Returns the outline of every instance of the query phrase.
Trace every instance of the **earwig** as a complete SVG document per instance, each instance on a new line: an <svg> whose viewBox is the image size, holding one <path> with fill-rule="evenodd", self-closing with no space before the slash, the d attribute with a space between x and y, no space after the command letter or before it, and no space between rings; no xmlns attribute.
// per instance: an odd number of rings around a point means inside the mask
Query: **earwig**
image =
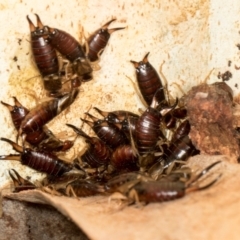
<svg viewBox="0 0 240 240"><path fill-rule="evenodd" d="M133 64L136 70L137 82L141 93L144 99L149 106L153 100L154 94L159 104L166 101L166 99L162 82L157 72L153 67L148 61L148 57L149 53L147 53L143 59L143 60L139 62L131 61ZM158 89L161 89L159 90L156 96L155 94Z"/></svg>
<svg viewBox="0 0 240 240"><path fill-rule="evenodd" d="M78 180L82 180L86 178L86 174L84 171L78 170L72 170L74 171L67 172L60 176L54 176L49 175L45 178L43 180L41 183L43 187L43 190L46 190L46 188L50 190L50 192L60 193L65 194L65 192L67 185L73 182Z"/></svg>
<svg viewBox="0 0 240 240"><path fill-rule="evenodd" d="M74 101L77 96L79 91L75 88L72 92L65 94L59 98L55 98L38 105L29 112L25 117L21 123L19 130L19 135L28 134L32 132L38 131L42 129L42 127L50 121L59 114L65 109Z"/></svg>
<svg viewBox="0 0 240 240"><path fill-rule="evenodd" d="M13 169L11 169L10 171L9 169L9 174L12 180L14 185L14 189L13 192L20 192L20 191L36 189L37 188L34 184L27 180L21 177L17 171ZM15 173L15 177L14 175Z"/></svg>
<svg viewBox="0 0 240 240"><path fill-rule="evenodd" d="M182 162L185 161L195 153L196 149L192 143L192 142L188 135L183 136L185 137L180 138L173 142L170 142L169 146L167 146L164 150L162 154L158 159L148 170L149 175L153 177L154 179L158 179L159 175L162 174L165 169L168 169L169 166L180 161Z"/></svg>
<svg viewBox="0 0 240 240"><path fill-rule="evenodd" d="M107 121L98 119L88 113L85 114L90 117L94 122L89 121L84 119L81 119L81 120L89 125L100 139L108 146L113 149L117 148L118 146L128 144L129 142L125 134L117 127L113 124L107 123Z"/></svg>
<svg viewBox="0 0 240 240"><path fill-rule="evenodd" d="M38 144L37 147L38 150L42 150L48 152L64 152L68 150L74 145L74 141L66 140L67 141L62 141L55 136L49 131L47 135L49 137L45 139ZM26 141L28 136L27 134ZM31 134L31 135L35 132L29 134Z"/></svg>
<svg viewBox="0 0 240 240"><path fill-rule="evenodd" d="M38 148L38 150L53 151L66 151L72 147L73 146L73 142L68 140L64 142L58 139L45 127L44 127L39 130L34 132L31 132L26 135L25 141L32 145L33 146ZM18 130L19 130L21 124L24 119L29 112L29 110L22 105L17 99L16 97L13 97L15 105L11 105L1 101L2 104L7 107L10 112L12 120L13 123L17 131Z"/></svg>
<svg viewBox="0 0 240 240"><path fill-rule="evenodd" d="M148 107L145 111L140 117L137 122L135 131L136 141L136 146L138 150L140 155L154 151L158 141L165 138L161 130L160 129L160 123L162 119L162 116L158 110L154 108L156 104L155 99L153 99L153 101L150 107Z"/></svg>
<svg viewBox="0 0 240 240"><path fill-rule="evenodd" d="M101 193L102 195L104 192L104 188L100 185L93 182L89 180L81 180L81 179L70 183L67 185L65 191L64 191L67 196L82 197L84 197L93 196Z"/></svg>
<svg viewBox="0 0 240 240"><path fill-rule="evenodd" d="M210 165L204 169L192 179L191 179L186 183L182 181L170 181L166 179L162 179L158 181L151 181L147 182L143 181L140 181L132 187L126 195L131 201L136 202L143 202L147 203L168 201L183 197L187 193L206 189L210 187L215 183L216 183L221 176L220 173L215 179L203 186L199 186L198 180L214 167L216 165L220 163L220 160Z"/></svg>
<svg viewBox="0 0 240 240"><path fill-rule="evenodd" d="M164 116L162 120L163 123L165 128L169 129L173 129L176 127L177 123L177 120L174 116L173 118L172 112L170 112Z"/></svg>
<svg viewBox="0 0 240 240"><path fill-rule="evenodd" d="M134 137L136 140L136 146L138 150L140 155L148 154L149 153L154 151L159 140L164 141L166 139L160 128L160 124L162 120L163 117L169 112L176 107L178 103L178 99L176 99L175 103L171 106L167 106L162 108L158 110L156 107L159 106L157 100L154 96L151 104L140 117L137 122L136 124ZM160 89L154 94L157 95L160 90Z"/></svg>
<svg viewBox="0 0 240 240"><path fill-rule="evenodd" d="M49 40L51 45L56 49L64 56L70 61L72 62L79 58L85 58L85 54L81 46L75 38L68 33L64 31L54 28L55 29L48 27L49 31Z"/></svg>
<svg viewBox="0 0 240 240"><path fill-rule="evenodd" d="M163 119L163 123L167 129L174 129L176 127L177 123L180 119L183 119L187 117L187 111L185 107L179 107L177 108L176 108L171 111L165 115Z"/></svg>
<svg viewBox="0 0 240 240"><path fill-rule="evenodd" d="M110 35L114 32L125 28L118 28L108 29L108 27L112 22L116 20L117 19L112 19L105 24L99 29L94 32L95 33L91 34L87 40L85 45L87 45L89 49L88 53L87 55L90 61L93 62L97 61L104 50L110 38Z"/></svg>
<svg viewBox="0 0 240 240"><path fill-rule="evenodd" d="M92 109L94 109L103 116L104 116L104 120L105 120L109 123L115 124L117 126L125 133L128 138L130 138L130 131L132 134L133 137L135 135L135 131L137 120L139 119L139 115L136 114L129 111L121 110L110 112L105 112L95 107Z"/></svg>
<svg viewBox="0 0 240 240"><path fill-rule="evenodd" d="M99 167L103 165L107 166L110 160L111 152L111 151L106 145L103 141L96 137L91 137L89 136L84 132L80 129L70 124L66 124L67 126L71 128L79 135L85 138L87 143L89 144L89 147L84 153L81 157L82 161L88 163L91 167L95 168Z"/></svg>
<svg viewBox="0 0 240 240"><path fill-rule="evenodd" d="M11 115L12 121L14 125L17 130L19 129L22 121L29 112L29 110L22 105L17 99L16 97L13 97L14 101L14 105L13 106L9 104L2 101L0 102L6 107L7 107Z"/></svg>
<svg viewBox="0 0 240 240"><path fill-rule="evenodd" d="M136 131L136 127L138 120L138 118L130 116L130 117L127 118L123 120L120 124L120 128L131 141L131 136L134 140L135 139Z"/></svg>
<svg viewBox="0 0 240 240"><path fill-rule="evenodd" d="M26 165L31 168L40 172L42 172L52 176L60 176L65 173L68 172L73 169L73 165L60 159L52 153L48 152L40 151L34 151L29 148L24 148L22 147L10 140L5 138L0 138L1 141L4 141L10 144L13 148L15 150L21 154L16 154L4 155L0 156L0 160L13 160L20 161L22 165Z"/></svg>
<svg viewBox="0 0 240 240"><path fill-rule="evenodd" d="M43 128L42 128L38 130L33 132L29 132L29 133L25 135L25 139L23 139L34 147L37 147L38 149L42 148L40 147L42 144L42 143L46 142L49 138L48 130ZM51 150L53 150L52 147ZM59 140L58 141L59 143Z"/></svg>
<svg viewBox="0 0 240 240"><path fill-rule="evenodd" d="M187 117L187 109L184 107L177 107L179 108L175 108L172 112L172 116L179 119L183 119Z"/></svg>
<svg viewBox="0 0 240 240"><path fill-rule="evenodd" d="M92 79L92 69L90 64L89 61L85 55L85 53L82 47L76 39L68 33L64 31L58 29L47 27L49 32L48 38L51 45L72 63L73 71L75 73L82 78L83 81L88 81Z"/></svg>
<svg viewBox="0 0 240 240"><path fill-rule="evenodd" d="M135 171L139 170L138 161L138 155L130 145L122 145L113 151L110 162L113 167L118 171Z"/></svg>
<svg viewBox="0 0 240 240"><path fill-rule="evenodd" d="M16 97L13 97L14 101L14 106L11 105L1 101L2 104L7 107L10 112L12 120L13 123L17 131L18 130L19 130L21 124L24 119L29 112L29 110L22 105L17 99ZM47 139L48 137L47 133L42 129L39 130L34 132L32 132L26 135L26 139L25 140L30 143L30 144L35 146L36 145L40 144L43 140Z"/></svg>
<svg viewBox="0 0 240 240"><path fill-rule="evenodd" d="M174 142L179 139L189 134L190 130L190 125L189 120L186 119L186 120L181 123L174 132L171 139L171 142Z"/></svg>
<svg viewBox="0 0 240 240"><path fill-rule="evenodd" d="M71 81L71 89L77 88L81 86L82 83L80 77L78 76L76 76L72 78Z"/></svg>
<svg viewBox="0 0 240 240"><path fill-rule="evenodd" d="M121 110L114 111L110 112L103 111L96 107L93 107L94 111L95 110L104 117L105 120L109 123L113 123L113 124L122 122L123 121L129 117L132 118L139 118L139 115L136 114L129 111Z"/></svg>
<svg viewBox="0 0 240 240"><path fill-rule="evenodd" d="M163 123L167 129L174 129L176 127L178 120L183 119L187 117L187 111L185 107L177 107L179 108L175 108L164 116L163 121Z"/></svg>
<svg viewBox="0 0 240 240"><path fill-rule="evenodd" d="M59 74L59 65L56 51L55 50L50 44L47 39L48 33L48 28L44 27L38 15L36 13L37 21L37 27L35 27L31 20L30 20L28 16L27 17L31 33L31 47L35 62L43 78L43 80L44 88L48 91L52 92L56 92L61 89L62 85L61 78Z"/></svg>
<svg viewBox="0 0 240 240"><path fill-rule="evenodd" d="M195 150L195 148L191 140L188 135L185 135L185 136L173 142L171 142L167 149L160 158L161 158L160 162L162 160L164 160L164 166L165 168L168 167L171 162L175 160L179 160L184 161L188 159L192 154Z"/></svg>
<svg viewBox="0 0 240 240"><path fill-rule="evenodd" d="M113 193L119 191L121 192L121 190L125 191L125 186L129 187L129 183L138 183L141 179L141 181L145 180L146 181L151 181L151 178L148 177L138 172L130 172L126 173L122 173L118 175L113 177L104 185L106 192L111 193Z"/></svg>

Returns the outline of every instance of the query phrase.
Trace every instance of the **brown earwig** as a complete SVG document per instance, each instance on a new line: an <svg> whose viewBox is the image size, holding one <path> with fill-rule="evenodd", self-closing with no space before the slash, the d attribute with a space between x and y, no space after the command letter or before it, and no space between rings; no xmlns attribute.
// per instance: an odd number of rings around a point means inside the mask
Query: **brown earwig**
<svg viewBox="0 0 240 240"><path fill-rule="evenodd" d="M155 148L158 141L165 138L161 130L160 129L160 124L162 119L162 115L161 114L155 107L156 103L154 98L153 101L150 107L148 107L145 111L140 117L137 122L135 131L136 141L136 146L138 150L140 155L154 151Z"/></svg>
<svg viewBox="0 0 240 240"><path fill-rule="evenodd" d="M98 108L94 107L93 109L94 109L104 117L104 121L105 120L109 123L115 124L117 126L125 133L129 139L131 134L134 138L135 132L136 124L139 118L139 115L136 114L129 111L121 110L109 112L106 112L102 111Z"/></svg>
<svg viewBox="0 0 240 240"><path fill-rule="evenodd" d="M100 185L96 183L89 180L83 180L79 179L75 181L70 183L66 186L65 193L68 196L80 197L84 197L93 196L99 194L103 194L104 192L104 188Z"/></svg>
<svg viewBox="0 0 240 240"><path fill-rule="evenodd" d="M37 188L34 184L27 180L21 177L17 171L13 169L11 169L10 171L9 169L9 174L12 180L14 185L14 189L13 192L18 192L22 191L35 189Z"/></svg>
<svg viewBox="0 0 240 240"><path fill-rule="evenodd" d="M96 168L97 168L103 165L108 165L111 155L111 151L108 147L103 141L96 137L91 137L87 135L87 134L80 129L70 124L66 124L67 126L71 128L79 135L85 138L87 143L89 144L89 147L84 153L81 157L82 161L88 163L91 167Z"/></svg>
<svg viewBox="0 0 240 240"><path fill-rule="evenodd" d="M29 110L22 105L17 99L18 98L14 97L13 96L14 104L13 106L9 104L2 101L0 102L6 107L7 107L11 115L12 121L14 125L17 130L19 129L22 121L29 112Z"/></svg>
<svg viewBox="0 0 240 240"><path fill-rule="evenodd" d="M71 183L78 180L82 180L86 178L86 174L84 171L80 170L72 170L74 171L66 172L60 176L55 176L47 175L47 177L43 179L42 183L41 181L42 190L45 191L55 194L54 193L58 194L56 195L62 194L66 195L66 187Z"/></svg>
<svg viewBox="0 0 240 240"><path fill-rule="evenodd" d="M109 123L114 123L112 124L120 123L129 117L132 118L139 118L139 115L136 114L132 112L123 110L119 110L110 112L103 111L96 107L93 107L94 111L95 110L104 117L105 120Z"/></svg>
<svg viewBox="0 0 240 240"><path fill-rule="evenodd" d="M195 150L195 148L191 140L188 135L185 135L185 136L173 142L171 142L167 149L162 156L165 162L165 167L167 167L172 161L176 160L180 160L184 161L188 159L192 154Z"/></svg>
<svg viewBox="0 0 240 240"><path fill-rule="evenodd" d="M177 106L178 102L178 98L172 106L165 106L160 108L162 109L157 109L158 105L159 107L156 97L154 96L151 104L143 113L139 118L136 124L134 135L134 137L136 140L136 146L140 155L143 156L141 155L147 154L154 151L159 140L163 141L167 140L160 128L160 125L162 120L164 116ZM155 94L155 95L159 94L157 92L161 90L160 88Z"/></svg>
<svg viewBox="0 0 240 240"><path fill-rule="evenodd" d="M162 155L158 158L158 159L148 170L149 175L153 177L154 179L158 179L159 175L172 164L176 163L180 161L181 162L185 161L190 157L196 152L196 149L192 143L192 142L188 135L186 135L181 138L180 138L173 142L170 142L169 146L165 147L164 147Z"/></svg>
<svg viewBox="0 0 240 240"><path fill-rule="evenodd" d="M92 69L88 59L85 55L85 53L82 47L78 41L72 36L68 33L64 31L58 29L47 27L49 32L48 39L50 44L65 57L72 63L73 71L73 73L75 73L82 78L83 81L88 81L92 79Z"/></svg>
<svg viewBox="0 0 240 240"><path fill-rule="evenodd" d="M175 108L172 112L172 116L179 119L183 119L187 117L187 109L184 107L177 107L179 108Z"/></svg>
<svg viewBox="0 0 240 240"><path fill-rule="evenodd" d="M71 81L71 89L77 88L81 86L82 82L79 76L76 76L72 78Z"/></svg>
<svg viewBox="0 0 240 240"><path fill-rule="evenodd" d="M174 129L176 126L179 119L183 119L187 117L187 111L185 107L180 107L176 108L171 111L164 116L163 120L163 124L164 124L166 128L170 129Z"/></svg>
<svg viewBox="0 0 240 240"><path fill-rule="evenodd" d="M65 173L68 172L73 169L73 165L60 159L55 155L53 153L41 151L34 151L29 148L24 148L22 147L10 140L5 138L0 138L1 141L4 141L10 144L13 148L15 150L21 154L16 154L4 155L0 156L0 160L13 160L20 161L22 165L26 165L31 168L40 172L42 172L52 176L60 176Z"/></svg>
<svg viewBox="0 0 240 240"><path fill-rule="evenodd" d="M86 174L85 172L80 170L75 170L77 171L73 171L67 172L60 176L54 177L50 175L43 179L43 183L42 181L43 186L47 186L54 185L54 186L61 185L61 186L65 185L65 186L70 183L78 179L84 179L86 178Z"/></svg>
<svg viewBox="0 0 240 240"><path fill-rule="evenodd" d="M70 106L77 96L79 91L75 88L74 90L58 98L55 98L38 105L29 112L25 117L21 123L19 130L19 135L29 134L29 133L41 130L43 126L53 119L55 117L65 109L69 106Z"/></svg>
<svg viewBox="0 0 240 240"><path fill-rule="evenodd" d="M157 72L153 67L148 61L148 57L149 53L147 53L144 57L142 61L138 62L133 61L131 60L136 70L137 81L139 88L140 91L144 99L149 106L153 100L154 94L159 104L166 101L166 99L162 82ZM159 90L157 94L156 96L156 93L157 90Z"/></svg>
<svg viewBox="0 0 240 240"><path fill-rule="evenodd" d="M94 32L94 33L90 35L86 42L86 44L88 47L89 48L88 53L87 55L90 61L93 62L97 61L104 50L110 38L110 36L113 32L124 29L125 28L118 28L108 29L108 27L112 22L116 20L117 19L112 19L105 24L99 29Z"/></svg>
<svg viewBox="0 0 240 240"><path fill-rule="evenodd" d="M177 119L174 117L173 116L171 112L167 113L163 118L162 121L163 123L165 128L170 129L174 129L176 127L177 123Z"/></svg>
<svg viewBox="0 0 240 240"><path fill-rule="evenodd" d="M35 62L43 78L43 80L44 88L48 91L52 92L56 92L61 89L62 85L61 77L59 74L59 64L56 51L55 50L48 41L47 39L48 33L48 28L44 27L38 15L36 13L37 21L37 27L35 27L31 20L30 20L28 16L27 17L31 33L31 47Z"/></svg>
<svg viewBox="0 0 240 240"><path fill-rule="evenodd" d="M142 173L136 172L129 172L127 173L122 173L117 175L113 177L108 181L104 184L104 185L106 192L111 193L117 192L118 191L122 192L122 190L125 191L125 186L129 187L129 183L131 183L131 185L134 183L138 183L141 178L141 181L151 181L152 179L147 176L143 175Z"/></svg>
<svg viewBox="0 0 240 240"><path fill-rule="evenodd" d="M131 117L128 117L122 121L121 122L120 124L117 124L117 126L120 125L120 129L125 133L127 137L131 140L132 139L130 138L135 139L136 136L135 136L137 121L138 123L138 118L130 116Z"/></svg>
<svg viewBox="0 0 240 240"><path fill-rule="evenodd" d="M18 130L19 130L21 124L24 119L29 112L29 110L22 105L17 99L16 97L13 97L15 105L11 105L1 101L2 104L7 107L10 112L12 120L13 123L17 131ZM35 146L36 145L40 144L43 140L47 139L48 137L47 133L42 129L39 130L34 132L32 132L26 135L26 139L25 140L30 143L30 144Z"/></svg>
<svg viewBox="0 0 240 240"><path fill-rule="evenodd" d="M113 124L107 123L107 121L98 119L90 114L88 113L85 114L90 117L94 122L89 121L84 119L81 119L81 120L89 125L100 139L108 146L113 149L117 148L118 146L127 144L130 142L129 141L124 133L117 127Z"/></svg>
<svg viewBox="0 0 240 240"><path fill-rule="evenodd" d="M66 151L72 147L74 142L70 141L62 141L57 138L45 127L44 127L40 129L40 130L26 134L26 136L25 141L32 145L33 146L38 148L38 150L53 151ZM29 110L22 105L17 99L16 97L13 97L14 101L14 105L13 106L7 103L1 101L2 104L7 107L11 115L12 121L17 131L18 130L19 130L21 123L29 112Z"/></svg>
<svg viewBox="0 0 240 240"><path fill-rule="evenodd" d="M221 174L218 175L215 179L203 186L199 186L198 180L203 176L216 165L222 161L218 161L210 165L204 169L198 174L187 182L181 181L170 181L164 178L158 181L150 181L148 182L144 181L140 181L131 188L126 194L129 199L134 202L143 202L147 203L168 201L183 197L187 193L206 189L210 187L220 178Z"/></svg>
<svg viewBox="0 0 240 240"><path fill-rule="evenodd" d="M130 145L121 145L113 151L110 162L111 164L114 168L115 169L120 172L123 171L135 171L139 170L138 157L137 153L134 150Z"/></svg>
<svg viewBox="0 0 240 240"><path fill-rule="evenodd" d="M37 144L36 149L41 150L48 152L64 152L69 150L74 145L74 141L67 140L63 141L62 141L56 137L56 136L51 133L51 131L48 131L47 135L48 137L39 143ZM33 135L34 131L33 133L30 133L30 135ZM27 139L28 135L27 135L26 140L27 142Z"/></svg>
<svg viewBox="0 0 240 240"><path fill-rule="evenodd" d="M189 134L190 130L190 126L189 119L188 121L187 119L183 121L177 128L174 132L171 139L171 142L174 142L179 139Z"/></svg>

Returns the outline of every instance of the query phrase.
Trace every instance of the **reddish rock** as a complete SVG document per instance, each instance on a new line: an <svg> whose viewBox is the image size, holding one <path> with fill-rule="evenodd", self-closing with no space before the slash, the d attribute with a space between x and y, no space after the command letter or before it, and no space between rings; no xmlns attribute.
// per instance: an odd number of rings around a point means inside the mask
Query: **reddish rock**
<svg viewBox="0 0 240 240"><path fill-rule="evenodd" d="M227 155L232 157L232 161L236 163L240 152L238 142L234 135L233 118L233 97L231 88L225 82L221 82L208 85L204 84L194 87L190 90L185 98L185 104L188 112L189 120L191 127L190 137L194 144L203 154L218 155Z"/></svg>

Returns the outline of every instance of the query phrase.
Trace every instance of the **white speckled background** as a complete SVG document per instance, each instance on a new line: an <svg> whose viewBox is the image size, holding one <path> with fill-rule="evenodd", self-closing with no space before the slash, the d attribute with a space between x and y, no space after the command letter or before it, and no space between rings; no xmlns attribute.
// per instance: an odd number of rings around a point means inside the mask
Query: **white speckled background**
<svg viewBox="0 0 240 240"><path fill-rule="evenodd" d="M233 76L227 83L233 88L234 94L238 95L240 71L235 68L240 66L239 51L236 46L240 41L240 2L236 0L227 2L222 0L140 0L136 1L124 0L113 1L101 0L79 0L63 1L1 0L0 5L0 100L12 103L11 96L16 96L26 107L30 108L34 106L45 97L40 78L28 79L39 74L32 62L29 40L29 28L26 18L27 14L35 22L34 13L38 13L44 24L64 30L78 38L81 25L85 31L91 33L113 17L118 19L111 27L128 27L124 30L113 33L108 46L102 56L101 64L101 70L94 72L94 80L83 85L81 93L68 112L64 112L48 125L51 130L65 139L72 137L72 132L65 127L65 123L71 123L79 126L86 110L92 105L104 110L112 110L123 109L135 111L143 107L137 95L129 78L135 81L135 72L130 60L140 61L146 53L150 52L149 60L156 69L164 62L162 70L169 84L171 96L182 95L175 83L179 84L185 93L193 86L200 84L212 70L208 83L221 80L217 78L219 72L223 73L228 70L232 72ZM178 229L179 222L186 212L180 209L177 201L174 205L161 205L166 211L165 219L170 220L169 213L175 217L175 232L164 227L164 235L164 239L204 239L191 235L186 235L187 222L181 224L182 228ZM199 223L192 213L198 208L201 217L206 217L209 224L212 218L205 216L197 202L202 201L198 197L202 194L208 196L208 192L193 195L192 205L187 197L182 201L192 206L186 219L192 223L190 228L195 229L207 239L216 239L213 232L204 226L204 219ZM9 181L8 168L15 168L22 176L30 176L33 181L40 175L16 162L2 161L0 166L0 187ZM7 109L0 104L0 136L15 140L16 132L13 127ZM231 227L227 229L223 218L221 222L223 229L215 222L221 218L221 212L212 220L216 225L213 231L222 230L218 232L219 239L224 239L232 232ZM228 187L218 192L218 209L233 201L220 201L221 194L228 196ZM0 142L0 155L14 152L6 142ZM71 159L82 147L82 141L78 140L73 150L68 153L67 158ZM238 215L234 218L235 210L233 208L230 215L226 210L224 218L232 217L239 223ZM216 214L212 203L210 211L206 211L207 216ZM131 236L143 236L141 232L144 226L140 224L139 233ZM156 234L156 229L147 228L150 232ZM92 237L102 239L97 234L93 233ZM234 191L240 192L236 182ZM91 227L93 222L83 221ZM132 216L140 215L137 209ZM156 213L155 205L149 206ZM86 125L84 130L92 134ZM210 193L211 201L214 201L214 195ZM131 228L127 228L130 233L134 233ZM60 211L69 216L64 209ZM125 216L123 211L122 221L124 222ZM176 206L173 211L167 209ZM228 67L228 61L233 63ZM17 56L17 61L12 60ZM127 229L125 224L122 229ZM151 218L152 223L156 219ZM146 233L144 238L148 239ZM111 217L110 222L114 223ZM119 227L119 232L123 231ZM118 239L122 239L118 234Z"/></svg>
<svg viewBox="0 0 240 240"><path fill-rule="evenodd" d="M80 125L80 118L91 105L96 106L104 110L111 110L124 109L137 111L139 107L143 107L137 95L129 78L135 81L135 72L130 60L140 61L146 53L150 52L149 60L156 69L160 69L160 65L164 62L162 70L168 82L172 96L183 95L173 83L179 84L185 93L193 86L203 81L213 68L209 81L220 81L217 77L219 70L222 74L227 70L232 71L233 77L229 82L237 95L238 89L234 86L238 81L240 75L234 66L240 66L239 51L236 46L240 39L239 33L240 25L239 17L240 7L240 2L236 0L226 4L219 0L205 1L201 0L169 1L165 0L159 1L129 1L125 0L113 1L81 0L61 1L30 1L2 0L0 4L0 27L1 31L0 42L0 71L1 77L0 100L12 103L11 96L16 96L26 107L31 108L45 97L40 78L28 79L38 75L32 60L29 39L29 28L26 18L27 14L35 22L34 13L38 13L44 24L67 31L78 39L82 25L86 33L91 33L113 17L118 19L110 27L128 27L124 30L113 33L108 46L102 56L101 64L101 70L94 72L94 80L82 86L82 91L76 102L71 106L70 111L59 116L49 124L50 129L64 138L68 138L71 133L65 126L65 122ZM0 104L1 117L0 115L1 136L15 140L16 132L13 127L7 109ZM0 171L0 185L4 184L9 178L6 170L14 166L20 173L25 172L34 179L37 174L15 162L2 161ZM0 141L0 154L8 154L13 151L7 143ZM71 158L80 147L74 151L70 152L67 158ZM232 66L228 67L228 60L232 60ZM75 145L81 144L81 139ZM17 61L13 61L14 57L17 57ZM90 131L86 126L85 130Z"/></svg>

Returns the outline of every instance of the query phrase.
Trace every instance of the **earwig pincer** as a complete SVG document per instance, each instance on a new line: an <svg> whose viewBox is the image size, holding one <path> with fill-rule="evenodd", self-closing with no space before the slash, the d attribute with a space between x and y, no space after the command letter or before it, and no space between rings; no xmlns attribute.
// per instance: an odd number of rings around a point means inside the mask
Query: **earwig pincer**
<svg viewBox="0 0 240 240"><path fill-rule="evenodd" d="M26 116L29 112L29 110L20 103L16 97L13 97L14 103L14 105L13 106L9 104L2 101L0 102L6 107L7 107L11 115L12 121L14 125L17 130L20 128L21 123Z"/></svg>
<svg viewBox="0 0 240 240"><path fill-rule="evenodd" d="M43 25L38 15L36 13L37 21L37 27L35 27L31 20L30 20L28 16L27 17L31 33L31 46L34 59L37 66L43 78L43 80L44 88L48 91L52 93L54 93L61 89L62 85L61 77L59 74L59 64L57 54L53 46L49 43L47 39L48 37L48 31L47 27L43 26Z"/></svg>
<svg viewBox="0 0 240 240"><path fill-rule="evenodd" d="M97 168L104 165L105 166L107 166L110 160L111 155L111 151L109 148L103 141L96 137L91 137L87 135L87 134L80 129L70 124L66 124L67 126L71 128L80 136L81 136L86 139L86 142L90 145L81 157L82 161L85 162L94 168Z"/></svg>
<svg viewBox="0 0 240 240"><path fill-rule="evenodd" d="M133 61L131 60L136 70L137 82L139 87L140 93L141 91L142 96L149 106L152 102L154 95L157 100L159 104L166 101L165 93L163 85L161 80L157 72L151 64L149 63L148 58L149 53L147 53L144 57L142 61L138 62ZM157 90L159 92L156 94Z"/></svg>
<svg viewBox="0 0 240 240"><path fill-rule="evenodd" d="M71 104L76 98L78 94L78 89L74 89L74 90L61 96L62 97L55 98L38 105L29 112L25 117L21 123L19 130L19 136L27 135L27 134L41 130L44 125L46 124L59 114L69 106L71 105Z"/></svg>
<svg viewBox="0 0 240 240"><path fill-rule="evenodd" d="M52 176L60 176L65 173L68 172L73 169L73 165L60 159L55 155L53 153L41 151L35 151L28 148L21 147L21 146L8 139L4 138L0 138L1 141L4 141L8 143L12 146L14 150L20 153L21 154L16 154L4 155L0 156L0 160L13 160L20 161L22 165L26 165L31 168L40 172L42 172Z"/></svg>
<svg viewBox="0 0 240 240"><path fill-rule="evenodd" d="M117 127L113 124L107 123L107 121L98 119L90 114L88 113L85 114L90 117L94 122L88 121L90 120L81 119L81 120L89 125L100 139L108 146L113 149L117 148L118 146L127 144L130 142L129 141L124 133Z"/></svg>
<svg viewBox="0 0 240 240"><path fill-rule="evenodd" d="M117 19L112 19L106 23L99 29L97 30L87 38L85 46L85 50L87 48L86 45L88 46L88 53L87 55L90 61L93 62L97 61L107 45L108 42L112 33L116 31L124 29L125 28L118 28L108 29L108 27L112 22L116 20Z"/></svg>
<svg viewBox="0 0 240 240"><path fill-rule="evenodd" d="M9 169L9 174L12 180L14 185L14 189L13 192L18 192L22 191L35 189L37 188L34 184L27 180L21 177L19 173L16 170L12 169L10 171Z"/></svg>

